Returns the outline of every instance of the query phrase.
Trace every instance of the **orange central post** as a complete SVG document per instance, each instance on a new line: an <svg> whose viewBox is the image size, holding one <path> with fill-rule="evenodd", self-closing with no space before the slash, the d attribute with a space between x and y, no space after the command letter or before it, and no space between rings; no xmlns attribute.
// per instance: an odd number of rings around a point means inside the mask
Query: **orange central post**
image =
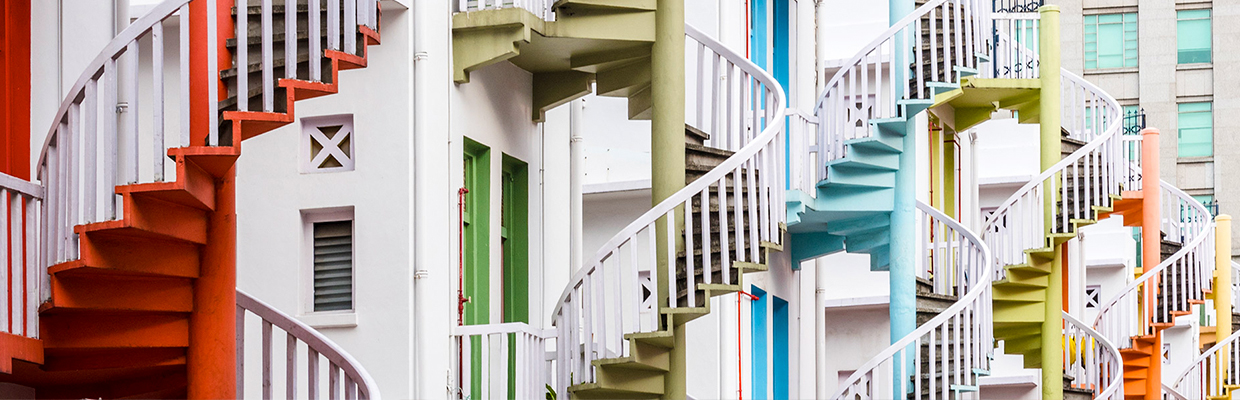
<svg viewBox="0 0 1240 400"><path fill-rule="evenodd" d="M216 180L216 206L209 218L207 243L202 249L199 276L194 282L193 307L190 316L189 346L187 352L187 396L192 399L216 399L237 398L236 285L235 166ZM204 146L211 128L210 119L219 98L210 98L210 85L219 85L218 72L211 70L209 60L211 53L208 46L216 45L217 62L221 65L229 65L224 37L211 40L213 24L219 34L227 34L233 31L230 16L232 2L228 0L192 0L189 11L190 35L190 70L191 146Z"/></svg>
<svg viewBox="0 0 1240 400"><path fill-rule="evenodd" d="M1161 262L1161 249L1160 214L1161 208L1159 192L1159 131L1155 128L1147 128L1142 131L1142 259L1145 270L1150 271ZM1154 340L1146 384L1146 400L1161 400L1162 337L1160 328L1154 327ZM1155 313L1157 291L1159 286L1158 276L1146 282L1147 288L1145 293L1150 294L1143 299L1145 312L1144 317L1152 323Z"/></svg>

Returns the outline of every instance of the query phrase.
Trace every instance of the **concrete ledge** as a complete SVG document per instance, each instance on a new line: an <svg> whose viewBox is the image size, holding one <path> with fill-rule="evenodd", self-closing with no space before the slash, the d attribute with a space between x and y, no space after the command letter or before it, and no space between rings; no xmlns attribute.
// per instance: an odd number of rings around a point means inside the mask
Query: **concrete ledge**
<svg viewBox="0 0 1240 400"><path fill-rule="evenodd" d="M857 297L825 300L825 308L830 309L854 309L871 308L881 306L885 306L889 304L890 300L890 296L870 296L866 297Z"/></svg>

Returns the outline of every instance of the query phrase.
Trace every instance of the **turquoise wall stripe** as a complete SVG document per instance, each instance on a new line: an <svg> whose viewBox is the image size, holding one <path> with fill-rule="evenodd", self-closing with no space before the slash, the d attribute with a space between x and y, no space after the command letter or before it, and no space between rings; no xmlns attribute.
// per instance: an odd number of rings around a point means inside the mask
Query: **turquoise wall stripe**
<svg viewBox="0 0 1240 400"><path fill-rule="evenodd" d="M776 296L772 296L772 325L773 347L772 351L773 365L773 398L778 399L789 399L789 358L789 325L788 302Z"/></svg>
<svg viewBox="0 0 1240 400"><path fill-rule="evenodd" d="M750 42L750 60L761 68L765 70L769 68L767 61L768 41L768 0L751 0L750 21L751 25Z"/></svg>
<svg viewBox="0 0 1240 400"><path fill-rule="evenodd" d="M770 398L767 394L768 382L767 369L768 363L767 346L769 342L767 337L768 307L767 293L756 286L751 286L753 295L758 296L757 300L751 301L751 326L752 330L751 341L752 365L751 369L752 385L752 398L756 400Z"/></svg>

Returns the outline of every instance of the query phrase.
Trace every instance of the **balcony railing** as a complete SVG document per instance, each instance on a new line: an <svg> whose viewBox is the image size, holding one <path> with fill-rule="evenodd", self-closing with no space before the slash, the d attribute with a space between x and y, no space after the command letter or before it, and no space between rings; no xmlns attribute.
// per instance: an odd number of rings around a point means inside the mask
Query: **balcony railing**
<svg viewBox="0 0 1240 400"><path fill-rule="evenodd" d="M1009 13L1032 12L1037 12L1043 3L1043 0L994 0L993 5L994 6L993 11L997 13Z"/></svg>
<svg viewBox="0 0 1240 400"><path fill-rule="evenodd" d="M1143 109L1125 111L1123 128L1125 135L1139 135L1141 130L1143 130L1146 126L1146 116Z"/></svg>

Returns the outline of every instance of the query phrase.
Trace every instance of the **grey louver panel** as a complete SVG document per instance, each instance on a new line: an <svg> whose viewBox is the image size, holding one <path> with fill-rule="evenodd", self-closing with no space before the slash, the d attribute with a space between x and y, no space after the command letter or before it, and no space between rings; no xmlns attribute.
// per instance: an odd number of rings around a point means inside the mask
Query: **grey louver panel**
<svg viewBox="0 0 1240 400"><path fill-rule="evenodd" d="M314 281L314 311L352 310L352 221L316 222L313 231Z"/></svg>

